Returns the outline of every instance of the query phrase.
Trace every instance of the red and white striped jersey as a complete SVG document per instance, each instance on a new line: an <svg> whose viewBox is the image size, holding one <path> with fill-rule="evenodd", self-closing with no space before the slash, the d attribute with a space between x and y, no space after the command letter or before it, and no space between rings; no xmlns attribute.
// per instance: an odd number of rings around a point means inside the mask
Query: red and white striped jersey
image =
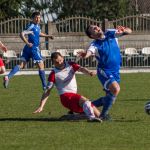
<svg viewBox="0 0 150 150"><path fill-rule="evenodd" d="M51 73L49 74L48 81L48 88L52 88L55 83L55 85L58 91L59 95L66 93L77 93L77 85L75 76L75 72L80 68L80 65L73 62L65 62L65 68L61 70L56 68L52 69Z"/></svg>

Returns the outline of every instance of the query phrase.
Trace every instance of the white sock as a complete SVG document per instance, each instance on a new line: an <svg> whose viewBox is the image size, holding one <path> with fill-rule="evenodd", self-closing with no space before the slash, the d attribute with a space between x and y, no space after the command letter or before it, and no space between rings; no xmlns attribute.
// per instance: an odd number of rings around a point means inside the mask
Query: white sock
<svg viewBox="0 0 150 150"><path fill-rule="evenodd" d="M89 101L85 101L83 104L83 110L88 117L90 119L95 118L95 116L94 111L91 105L91 102Z"/></svg>

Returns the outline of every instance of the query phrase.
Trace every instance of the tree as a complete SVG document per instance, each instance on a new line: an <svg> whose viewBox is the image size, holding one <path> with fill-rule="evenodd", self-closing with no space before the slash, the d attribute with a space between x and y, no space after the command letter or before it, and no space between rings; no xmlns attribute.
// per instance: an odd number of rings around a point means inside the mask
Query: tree
<svg viewBox="0 0 150 150"><path fill-rule="evenodd" d="M88 16L99 19L103 19L106 18L111 20L112 19L124 16L127 14L128 14L128 10L129 2L130 0L92 0L70 0L52 0L51 2L52 4L50 8L49 6L49 10L51 10L51 13L56 13L59 20L60 19L68 16L77 15L81 15Z"/></svg>
<svg viewBox="0 0 150 150"><path fill-rule="evenodd" d="M36 10L41 12L43 22L47 22L47 20L55 21L55 20L67 17L68 16L73 16L77 15L77 16L81 15L88 16L94 18L104 20L102 19L106 18L110 20L127 15L129 11L129 2L132 0L1 0L0 3L1 8L0 13L0 17L3 18L8 18L16 16L21 16L28 17Z"/></svg>
<svg viewBox="0 0 150 150"><path fill-rule="evenodd" d="M1 6L0 13L0 19L4 19L20 15L19 10L19 9L21 5L21 1L23 0L1 0L0 3L0 8Z"/></svg>

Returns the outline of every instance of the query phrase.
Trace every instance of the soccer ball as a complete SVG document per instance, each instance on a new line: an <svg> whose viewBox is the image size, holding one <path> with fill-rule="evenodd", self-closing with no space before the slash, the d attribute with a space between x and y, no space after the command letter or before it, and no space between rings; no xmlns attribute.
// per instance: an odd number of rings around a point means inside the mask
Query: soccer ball
<svg viewBox="0 0 150 150"><path fill-rule="evenodd" d="M150 114L150 101L146 103L145 106L145 111L149 116Z"/></svg>

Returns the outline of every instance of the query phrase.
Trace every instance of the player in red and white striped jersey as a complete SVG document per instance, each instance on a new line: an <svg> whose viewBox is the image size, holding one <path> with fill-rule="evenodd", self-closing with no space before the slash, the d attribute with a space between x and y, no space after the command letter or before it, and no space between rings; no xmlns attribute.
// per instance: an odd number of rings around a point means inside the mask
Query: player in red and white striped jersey
<svg viewBox="0 0 150 150"><path fill-rule="evenodd" d="M1 74L5 73L5 69L6 71L4 63L1 57L0 59L0 74ZM7 51L7 47L0 41L0 49L2 49L5 53Z"/></svg>
<svg viewBox="0 0 150 150"><path fill-rule="evenodd" d="M79 65L73 62L65 62L63 56L58 52L54 52L53 54L52 52L51 58L55 67L51 72L48 79L48 84L47 89L42 96L41 100L40 105L34 112L34 113L38 113L42 111L45 104L50 94L50 92L54 85L55 85L58 91L62 105L67 108L71 111L73 112L80 113L84 112L86 114L90 121L96 121L101 122L100 118L99 120L100 113L98 109L93 105L91 103L88 99L81 95L77 94L77 85L75 76L75 72L78 71L89 75L92 76L96 75L96 72L92 71L90 71L86 68L82 67Z"/></svg>

